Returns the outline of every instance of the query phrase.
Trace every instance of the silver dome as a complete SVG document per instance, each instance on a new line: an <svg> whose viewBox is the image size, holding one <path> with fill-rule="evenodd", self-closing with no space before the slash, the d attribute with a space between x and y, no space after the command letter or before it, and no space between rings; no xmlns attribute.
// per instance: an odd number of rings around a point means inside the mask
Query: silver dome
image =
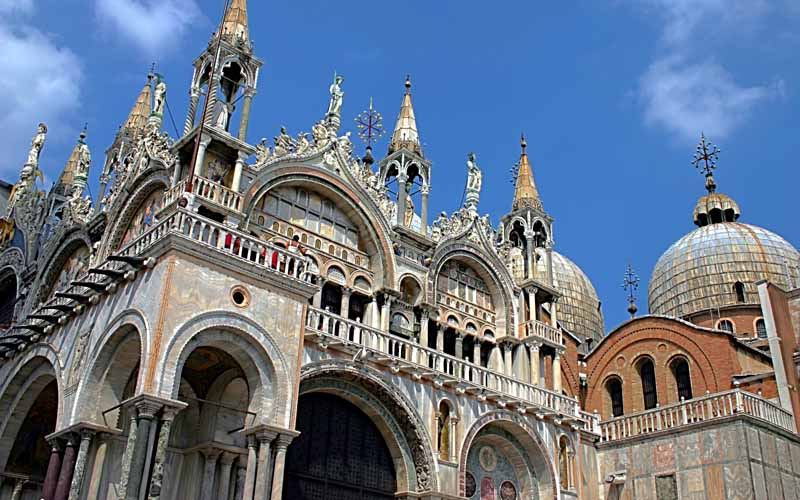
<svg viewBox="0 0 800 500"><path fill-rule="evenodd" d="M766 279L786 289L797 287L800 261L800 253L783 238L762 228L735 222L727 222L707 225L694 230L673 244L659 259L654 269L649 286L649 313L677 317L683 317L709 309L739 304L759 304L756 282ZM738 281L744 285L744 303L737 296L735 285Z"/></svg>
<svg viewBox="0 0 800 500"><path fill-rule="evenodd" d="M570 332L584 338L602 339L604 335L604 321L597 292L586 274L573 261L554 251L552 251L554 288L563 294L558 303L558 319ZM545 272L545 259L541 257L538 261L539 272Z"/></svg>

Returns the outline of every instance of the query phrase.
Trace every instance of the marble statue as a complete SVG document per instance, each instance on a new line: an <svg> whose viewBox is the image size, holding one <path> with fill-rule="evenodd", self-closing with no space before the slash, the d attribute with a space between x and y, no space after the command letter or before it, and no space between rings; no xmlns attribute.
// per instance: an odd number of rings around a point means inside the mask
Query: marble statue
<svg viewBox="0 0 800 500"><path fill-rule="evenodd" d="M159 76L158 81L155 87L154 94L154 103L153 114L158 115L163 115L164 108L166 100L166 93L167 89L166 84Z"/></svg>
<svg viewBox="0 0 800 500"><path fill-rule="evenodd" d="M275 147L274 152L276 156L282 156L287 154L292 153L297 149L297 145L292 137L288 135L285 125L280 128L280 135L274 138Z"/></svg>
<svg viewBox="0 0 800 500"><path fill-rule="evenodd" d="M465 204L465 208L477 213L477 209L479 200L482 183L482 173L476 162L476 155L473 153L469 153L467 163L467 169L468 173L466 191Z"/></svg>
<svg viewBox="0 0 800 500"><path fill-rule="evenodd" d="M339 116L340 114L343 101L344 93L340 87L344 80L343 76L339 75L335 75L334 80L329 89L331 97L327 114L329 116Z"/></svg>
<svg viewBox="0 0 800 500"><path fill-rule="evenodd" d="M411 183L406 184L406 191L405 196L406 198L404 218L404 226L411 227L411 225L415 211L415 207L412 198L410 194Z"/></svg>
<svg viewBox="0 0 800 500"><path fill-rule="evenodd" d="M223 130L227 130L229 120L230 116L231 110L228 104L220 101L220 104L218 114L215 123L215 127Z"/></svg>
<svg viewBox="0 0 800 500"><path fill-rule="evenodd" d="M36 134L31 142L31 146L26 163L27 166L38 166L39 157L45 143L47 131L47 126L43 123L39 123Z"/></svg>

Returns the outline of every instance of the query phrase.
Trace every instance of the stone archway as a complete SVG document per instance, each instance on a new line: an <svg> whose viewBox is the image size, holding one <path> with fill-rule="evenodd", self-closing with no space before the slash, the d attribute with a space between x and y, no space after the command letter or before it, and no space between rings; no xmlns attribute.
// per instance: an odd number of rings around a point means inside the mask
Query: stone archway
<svg viewBox="0 0 800 500"><path fill-rule="evenodd" d="M431 440L426 427L409 402L383 379L380 374L366 367L356 367L343 361L328 360L304 366L301 372L300 395L315 393L324 393L338 396L355 406L374 422L388 448L394 463L397 491L414 491L418 492L437 491L436 461L433 456Z"/></svg>
<svg viewBox="0 0 800 500"><path fill-rule="evenodd" d="M471 499L481 498L481 489L490 490L499 498L529 498L542 500L558 498L557 472L551 457L537 430L523 417L507 411L496 411L485 415L475 422L464 440L459 461L459 495Z"/></svg>

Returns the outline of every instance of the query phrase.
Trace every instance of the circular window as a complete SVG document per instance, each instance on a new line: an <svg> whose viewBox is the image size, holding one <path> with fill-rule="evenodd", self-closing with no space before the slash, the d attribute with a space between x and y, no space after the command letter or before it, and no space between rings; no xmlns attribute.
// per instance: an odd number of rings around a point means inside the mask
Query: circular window
<svg viewBox="0 0 800 500"><path fill-rule="evenodd" d="M244 287L240 286L235 286L231 291L231 299L236 307L248 307L250 300L250 294Z"/></svg>

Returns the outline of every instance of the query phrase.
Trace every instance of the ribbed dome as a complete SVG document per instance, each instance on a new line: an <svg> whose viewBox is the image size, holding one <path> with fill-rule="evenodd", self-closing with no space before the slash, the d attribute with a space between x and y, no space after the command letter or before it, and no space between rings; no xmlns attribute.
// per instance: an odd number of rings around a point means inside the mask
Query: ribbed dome
<svg viewBox="0 0 800 500"><path fill-rule="evenodd" d="M694 230L672 245L659 259L654 269L649 286L649 313L681 317L713 308L739 304L759 304L756 282L765 279L788 290L797 284L800 253L789 243L778 235L759 227L733 222L711 223ZM736 282L744 284L744 302L737 295Z"/></svg>
<svg viewBox="0 0 800 500"><path fill-rule="evenodd" d="M558 302L558 319L570 332L581 337L599 340L604 336L604 321L598 296L594 287L584 272L574 263L573 261L553 250L552 256L553 262L553 274L554 286L562 295ZM543 254L538 260L539 272L545 273L545 261Z"/></svg>

